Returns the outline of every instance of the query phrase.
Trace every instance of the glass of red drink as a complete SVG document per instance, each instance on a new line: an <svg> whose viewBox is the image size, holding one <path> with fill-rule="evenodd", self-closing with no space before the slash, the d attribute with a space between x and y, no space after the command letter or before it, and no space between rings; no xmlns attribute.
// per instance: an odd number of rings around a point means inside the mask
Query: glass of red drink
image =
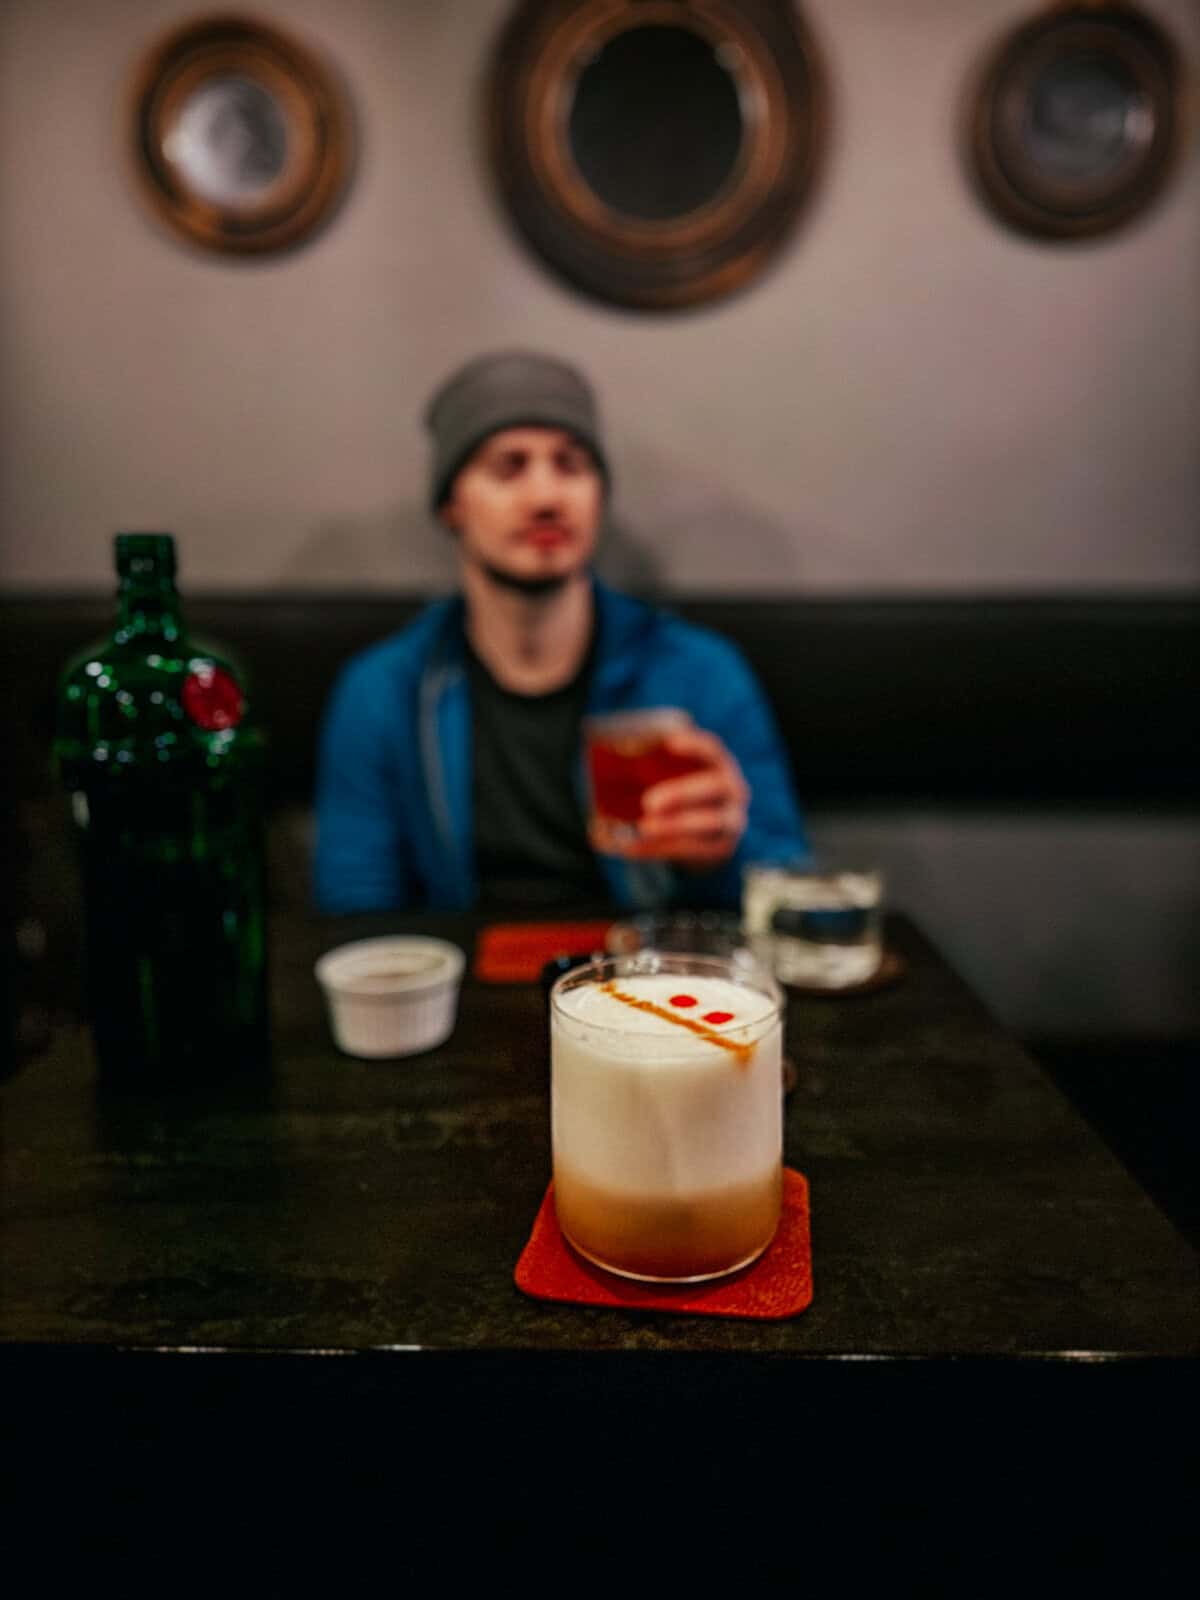
<svg viewBox="0 0 1200 1600"><path fill-rule="evenodd" d="M702 769L706 763L697 756L673 752L668 745L669 736L693 725L689 714L678 707L656 707L584 718L583 724L593 835L599 849L618 854L637 839L644 794L658 782Z"/></svg>

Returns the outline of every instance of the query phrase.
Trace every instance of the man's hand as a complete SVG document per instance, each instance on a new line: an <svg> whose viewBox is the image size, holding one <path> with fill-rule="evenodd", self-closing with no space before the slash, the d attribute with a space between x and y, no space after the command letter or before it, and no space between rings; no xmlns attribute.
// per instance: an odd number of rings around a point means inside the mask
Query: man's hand
<svg viewBox="0 0 1200 1600"><path fill-rule="evenodd" d="M627 859L662 860L698 871L718 867L733 855L746 827L750 792L735 758L717 736L703 729L689 728L672 733L665 742L672 753L695 758L700 765L696 771L662 781L644 793L637 839L619 851Z"/></svg>

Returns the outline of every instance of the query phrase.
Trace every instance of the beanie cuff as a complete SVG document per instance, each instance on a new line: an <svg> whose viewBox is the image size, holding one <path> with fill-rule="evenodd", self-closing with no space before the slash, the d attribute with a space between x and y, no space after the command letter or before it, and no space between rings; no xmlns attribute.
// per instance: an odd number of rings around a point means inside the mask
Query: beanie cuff
<svg viewBox="0 0 1200 1600"><path fill-rule="evenodd" d="M477 449L492 435L510 428L535 427L561 430L568 433L588 449L600 474L607 485L609 476L608 464L593 434L579 422L547 408L539 408L515 418L506 410L493 421L483 422L461 447L456 457L438 465L439 469L432 486L432 508L437 512L448 496L455 479Z"/></svg>
<svg viewBox="0 0 1200 1600"><path fill-rule="evenodd" d="M445 384L432 401L426 419L434 444L429 500L435 512L443 504L456 477L476 449L489 437L508 428L539 427L564 430L589 450L607 486L609 471L591 390L584 379L570 367L550 358L526 352L512 352L473 361Z"/></svg>

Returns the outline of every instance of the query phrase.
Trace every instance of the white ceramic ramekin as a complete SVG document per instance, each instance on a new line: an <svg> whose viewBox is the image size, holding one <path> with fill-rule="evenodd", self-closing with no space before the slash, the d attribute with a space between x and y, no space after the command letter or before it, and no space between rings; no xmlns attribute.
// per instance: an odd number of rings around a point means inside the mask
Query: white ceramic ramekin
<svg viewBox="0 0 1200 1600"><path fill-rule="evenodd" d="M316 962L315 975L325 995L332 1034L340 1050L357 1057L384 1058L405 1056L428 1050L443 1042L453 1030L465 957L462 950L447 941L425 937L389 936L356 941L331 949Z"/></svg>

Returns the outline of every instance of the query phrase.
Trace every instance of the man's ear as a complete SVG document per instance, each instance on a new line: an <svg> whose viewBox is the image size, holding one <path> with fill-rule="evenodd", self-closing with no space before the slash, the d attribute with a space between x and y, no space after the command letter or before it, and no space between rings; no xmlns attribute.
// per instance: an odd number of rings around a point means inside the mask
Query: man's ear
<svg viewBox="0 0 1200 1600"><path fill-rule="evenodd" d="M460 525L458 515L451 499L447 499L437 508L436 515L446 529L453 533L458 533Z"/></svg>

